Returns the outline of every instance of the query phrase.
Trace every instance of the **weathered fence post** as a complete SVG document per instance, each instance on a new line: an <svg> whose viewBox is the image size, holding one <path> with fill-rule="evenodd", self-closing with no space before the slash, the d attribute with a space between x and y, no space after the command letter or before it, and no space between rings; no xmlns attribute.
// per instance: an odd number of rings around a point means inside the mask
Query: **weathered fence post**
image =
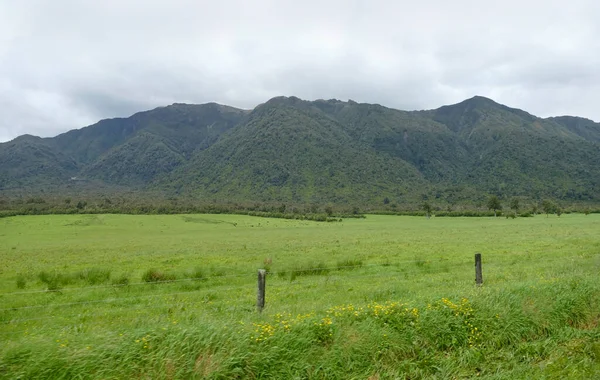
<svg viewBox="0 0 600 380"><path fill-rule="evenodd" d="M258 279L257 302L257 308L260 313L263 309L265 304L265 300L266 270L262 269L258 269Z"/></svg>
<svg viewBox="0 0 600 380"><path fill-rule="evenodd" d="M479 286L481 286L483 282L482 274L482 270L481 253L476 253L475 256L475 264L476 284Z"/></svg>

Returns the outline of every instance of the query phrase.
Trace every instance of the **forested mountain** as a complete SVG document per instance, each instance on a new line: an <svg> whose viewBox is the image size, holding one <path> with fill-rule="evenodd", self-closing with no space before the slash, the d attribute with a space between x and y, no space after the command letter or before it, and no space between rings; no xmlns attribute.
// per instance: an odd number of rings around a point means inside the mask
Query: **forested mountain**
<svg viewBox="0 0 600 380"><path fill-rule="evenodd" d="M129 190L172 197L182 195L217 201L288 201L299 203L379 204L385 200L397 203L434 199L444 202L477 202L491 194L538 199L545 197L578 201L600 201L600 124L582 118L566 116L543 119L482 97L475 97L457 104L426 111L401 111L374 104L361 104L351 101L328 100L306 101L293 97L277 97L248 111L212 103L201 105L175 104L136 114L128 118L110 119L51 138L40 138L26 135L0 145L0 190L14 194L40 192L90 192L96 183L105 191Z"/></svg>

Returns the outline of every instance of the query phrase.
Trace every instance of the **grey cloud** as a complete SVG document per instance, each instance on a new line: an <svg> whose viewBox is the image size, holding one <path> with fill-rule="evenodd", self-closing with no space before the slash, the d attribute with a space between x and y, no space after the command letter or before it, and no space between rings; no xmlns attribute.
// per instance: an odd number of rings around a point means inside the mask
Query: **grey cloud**
<svg viewBox="0 0 600 380"><path fill-rule="evenodd" d="M308 99L333 98L370 102L403 109L425 109L460 101L477 93L542 116L572 114L600 120L597 106L600 81L599 4L591 0L572 0L567 7L562 0L484 2L472 0L382 1L223 1L219 2L139 0L119 1L64 0L0 2L0 142L24 133L48 136L93 123L101 118L116 117L176 102L202 103L212 101L248 109L277 95L293 95Z"/></svg>

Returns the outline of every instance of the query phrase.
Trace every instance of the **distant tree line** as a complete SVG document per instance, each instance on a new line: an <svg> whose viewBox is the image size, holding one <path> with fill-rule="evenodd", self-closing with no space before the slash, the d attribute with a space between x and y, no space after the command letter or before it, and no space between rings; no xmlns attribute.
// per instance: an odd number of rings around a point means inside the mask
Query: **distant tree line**
<svg viewBox="0 0 600 380"><path fill-rule="evenodd" d="M118 197L112 198L106 197L79 199L50 197L46 198L37 196L37 197L0 198L0 217L23 215L72 214L193 214L197 213L218 214L239 214L266 217L307 220L328 222L337 221L342 218L364 218L358 206L345 206L310 204L302 205L284 203L236 202L219 203L215 202L204 202L192 199L133 198Z"/></svg>
<svg viewBox="0 0 600 380"><path fill-rule="evenodd" d="M268 217L322 221L333 221L342 218L360 218L367 214L412 215L429 217L456 216L492 216L521 217L534 216L540 213L560 215L573 212L586 213L600 213L600 205L588 204L561 205L550 199L537 201L525 200L515 197L503 200L496 195L491 195L484 204L457 204L437 203L427 200L420 203L391 203L385 199L378 205L316 204L299 204L288 202L226 202L206 201L190 198L169 198L132 196L64 197L50 196L12 197L0 197L0 217L18 215L69 214L179 214L198 213L221 214L243 214Z"/></svg>

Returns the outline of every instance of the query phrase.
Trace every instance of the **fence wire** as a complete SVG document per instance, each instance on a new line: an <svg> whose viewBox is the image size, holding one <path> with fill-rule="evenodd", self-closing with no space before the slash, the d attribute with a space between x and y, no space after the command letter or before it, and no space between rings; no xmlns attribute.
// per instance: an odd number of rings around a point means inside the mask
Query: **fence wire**
<svg viewBox="0 0 600 380"><path fill-rule="evenodd" d="M288 284L275 283L269 286L284 287L306 285L303 279L327 276L322 281L328 281L332 277L343 279L359 277L366 278L382 277L391 278L419 273L426 275L438 274L447 272L456 275L456 267L465 268L459 273L465 273L472 270L472 262L449 262L437 260L409 260L405 261L350 265L346 266L316 267L282 271L268 272L269 277L283 280L287 276L296 274L296 278ZM75 291L80 292L99 289L116 289L130 286L155 285L175 283L194 282L200 280L217 280L223 278L248 278L248 282L223 288L224 285L212 284L205 288L185 291L147 295L140 295L129 297L116 297L94 300L52 304L52 303L0 308L0 312L11 312L30 309L65 307L92 304L97 304L139 300L189 294L199 292L224 291L249 287L250 280L255 277L257 273L244 273L211 277L193 278L155 282L143 282L124 285L112 285L64 288L58 292L69 291ZM40 290L37 291L4 293L0 296L25 295L45 293L55 294L57 291ZM350 270L357 269L366 269L384 267L391 270L387 272L367 273L363 272L359 273ZM412 270L398 270L399 264L422 263L422 266ZM484 261L484 274L486 267L498 267L501 263ZM600 255L596 254L590 257L575 257L572 264L576 265L575 259L589 259ZM550 264L559 259L551 260L539 260Z"/></svg>

